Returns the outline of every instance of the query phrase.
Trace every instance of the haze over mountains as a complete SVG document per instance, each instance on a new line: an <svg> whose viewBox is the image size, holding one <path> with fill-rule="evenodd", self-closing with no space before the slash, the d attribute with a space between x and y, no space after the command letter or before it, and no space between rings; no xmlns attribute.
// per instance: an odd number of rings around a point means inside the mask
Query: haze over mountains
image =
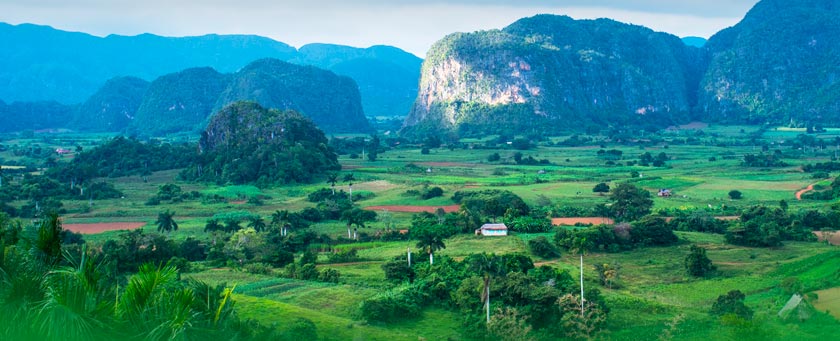
<svg viewBox="0 0 840 341"><path fill-rule="evenodd" d="M0 50L0 99L8 103L19 101L45 101L54 100L68 105L84 102L111 78L129 76L151 81L162 75L197 67L211 67L222 73L231 73L258 59L273 58L303 65L312 65L351 77L358 83L367 115L386 116L405 115L415 97L421 59L397 48L385 46L374 46L366 49L326 44L305 45L298 50L284 43L258 36L248 35L207 35L195 37L164 37L148 34L133 36L112 35L102 38L83 33L61 31L45 26L27 24L15 25L0 23L0 46L11 47Z"/></svg>

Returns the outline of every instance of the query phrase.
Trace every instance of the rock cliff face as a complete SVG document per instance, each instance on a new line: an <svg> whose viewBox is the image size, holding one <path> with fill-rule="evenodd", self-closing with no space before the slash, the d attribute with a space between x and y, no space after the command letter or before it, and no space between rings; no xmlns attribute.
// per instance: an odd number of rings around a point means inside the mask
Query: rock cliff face
<svg viewBox="0 0 840 341"><path fill-rule="evenodd" d="M718 33L709 40L707 47L711 56L711 63L700 87L698 111L704 118L715 121L739 123L772 124L790 124L800 126L811 124L827 124L836 126L840 119L840 20L840 3L835 0L764 0L756 5L738 25Z"/></svg>
<svg viewBox="0 0 840 341"><path fill-rule="evenodd" d="M687 120L696 99L692 95L702 72L703 55L699 49L684 45L678 37L604 19L579 21L563 16L542 15L520 20L502 30L450 35L433 46L423 66L418 97L405 123L406 131L453 130L466 135L510 131L552 132L595 126L634 124L668 124Z"/></svg>

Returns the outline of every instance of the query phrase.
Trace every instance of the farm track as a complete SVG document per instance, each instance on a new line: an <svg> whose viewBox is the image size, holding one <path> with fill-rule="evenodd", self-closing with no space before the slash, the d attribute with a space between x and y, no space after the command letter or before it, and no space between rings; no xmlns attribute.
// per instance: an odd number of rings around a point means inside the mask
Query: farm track
<svg viewBox="0 0 840 341"><path fill-rule="evenodd" d="M808 185L807 187L796 192L795 196L797 200L801 201L802 200L801 196L806 193L813 190L814 188L814 184L810 184L812 185Z"/></svg>

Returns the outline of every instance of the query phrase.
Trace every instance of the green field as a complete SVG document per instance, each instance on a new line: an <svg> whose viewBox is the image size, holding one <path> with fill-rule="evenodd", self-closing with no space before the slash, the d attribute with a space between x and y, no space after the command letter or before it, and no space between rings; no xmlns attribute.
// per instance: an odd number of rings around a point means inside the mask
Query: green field
<svg viewBox="0 0 840 341"><path fill-rule="evenodd" d="M516 150L505 148L482 149L486 139L464 140L461 148L437 148L424 155L418 147L397 148L381 153L375 162L341 156L342 174L354 173L353 193L364 193L364 199L355 203L362 207L390 205L421 206L453 205L452 194L462 190L497 189L512 191L531 206L589 208L608 203L608 197L591 191L601 181L612 186L628 181L653 193L668 188L675 194L669 198L654 197L654 213L701 210L714 215L728 215L755 204L777 207L782 199L790 205L790 210L825 209L835 202L796 200L795 193L811 184L829 186L830 180L815 179L800 169L803 164L829 161L835 150L784 151L786 167L742 167L741 156L762 150L745 142L757 128L717 126L706 128L700 144L684 144L673 142L693 135L685 131L665 133L665 141L647 145L607 144L604 149L620 149L623 159L611 164L597 154L599 146L564 147L543 144L521 153L550 162L542 165L517 165L513 160ZM597 252L585 255L585 287L599 288L611 310L604 339L631 340L655 340L676 320L674 340L728 340L773 339L826 340L835 338L839 323L826 312L840 318L840 252L836 247L814 242L786 242L778 248L749 248L726 244L722 235L679 231L680 244L668 247L651 247L616 253ZM301 316L314 322L321 340L469 340L457 310L437 306L425 307L419 316L412 316L399 323L367 323L359 315L360 302L394 286L385 280L382 264L415 248L416 241L373 241L336 245L335 250L357 248L358 262L329 265L327 252L318 255L318 269L337 269L342 275L338 284L282 278L280 268L266 275L251 274L236 267L199 264L183 277L236 287L234 299L240 315L272 326ZM305 196L321 188L330 188L326 182L269 187L188 183L178 180L179 169L154 173L146 179L136 176L105 179L125 194L123 198L94 201L92 207L87 200L64 200L64 223L146 222L145 231L152 232L158 212L173 210L180 228L166 236L178 240L194 238L207 243L214 237L203 228L213 215L244 211L269 219L276 210L296 211L315 206ZM568 271L577 279L579 258L566 252L558 259L544 259L530 254L527 242L541 235L553 239L553 232L492 238L463 234L448 239L435 257L446 256L458 260L474 253L527 254L538 264ZM788 277L798 277L807 293L816 292L815 315L807 321L783 321L775 316L790 296L782 291L779 284ZM753 322L745 325L728 325L707 314L718 296L737 289L747 294L746 305L756 312ZM31 138L5 139L2 144L29 147L36 144L45 150L78 145L91 149L103 136L37 135ZM686 275L683 260L692 244L703 246L718 270L713 277L697 279ZM145 204L163 184L177 183L183 191L224 198L211 204L196 200L150 205ZM379 219L359 231L372 236L389 225L396 230L410 227L411 213L377 211ZM600 285L593 264L620 264L619 277L612 289ZM334 238L347 237L347 225L340 221L322 221L307 230ZM627 164L647 152L653 155L665 152L670 158L662 168ZM19 156L10 151L0 152L2 168L12 170L39 158ZM762 141L793 139L803 132L782 128L765 130ZM429 186L441 186L444 196L426 200L406 192ZM84 237L97 246L117 237L123 232L113 231ZM743 192L743 199L729 199L731 189ZM818 138L835 138L840 131L831 130ZM499 153L501 161L488 162L488 155ZM339 182L336 189L349 191L349 183ZM552 137L549 141L562 142L566 137ZM256 197L262 198L260 204L247 200Z"/></svg>

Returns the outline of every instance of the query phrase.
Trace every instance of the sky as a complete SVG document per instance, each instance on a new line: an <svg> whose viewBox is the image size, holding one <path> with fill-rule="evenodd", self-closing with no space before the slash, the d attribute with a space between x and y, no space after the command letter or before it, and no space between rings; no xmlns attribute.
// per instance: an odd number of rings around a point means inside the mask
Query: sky
<svg viewBox="0 0 840 341"><path fill-rule="evenodd" d="M166 36L183 36L209 34L254 34L269 37L297 47L314 42L366 47L373 45L393 45L422 57L434 42L450 33L503 28L520 18L546 13L567 15L577 19L609 18L624 22L645 26L682 37L691 36L709 37L721 29L734 26L758 0L470 0L445 1L441 0L293 0L0 0L0 21L12 24L29 23L47 25L63 30L83 32L99 36L111 34L131 35L149 33Z"/></svg>

